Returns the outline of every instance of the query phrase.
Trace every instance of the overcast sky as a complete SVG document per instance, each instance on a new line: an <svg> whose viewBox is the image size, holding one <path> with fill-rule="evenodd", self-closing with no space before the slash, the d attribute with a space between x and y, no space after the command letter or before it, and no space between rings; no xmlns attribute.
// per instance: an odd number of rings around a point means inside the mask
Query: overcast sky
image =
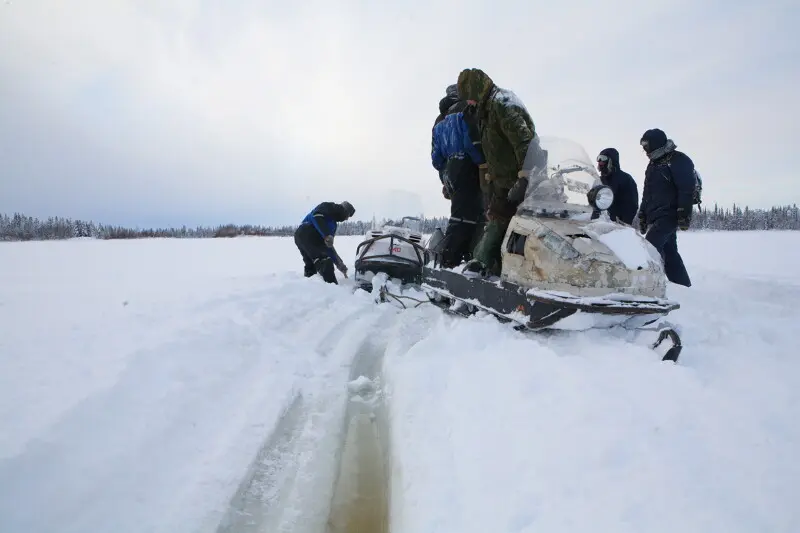
<svg viewBox="0 0 800 533"><path fill-rule="evenodd" d="M528 107L540 135L567 137L582 143L591 157L609 145L621 151L621 164L642 187L646 160L637 143L645 129L659 126L694 160L704 179L706 202L764 207L800 201L800 179L797 162L800 116L800 38L800 8L795 0L744 3L734 0L609 1L453 0L364 1L178 0L0 0L0 212L21 212L40 217L56 215L138 226L234 223L294 224L318 201L350 199L360 219L422 208L426 215L445 215L449 209L430 159L430 132L443 92L463 68L480 67L500 86L514 90Z"/></svg>

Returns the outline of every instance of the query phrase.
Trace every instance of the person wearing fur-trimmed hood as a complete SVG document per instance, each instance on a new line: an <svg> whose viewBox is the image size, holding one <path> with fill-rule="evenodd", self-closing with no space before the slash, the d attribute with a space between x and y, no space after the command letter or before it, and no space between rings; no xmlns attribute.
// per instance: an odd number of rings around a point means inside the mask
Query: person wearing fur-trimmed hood
<svg viewBox="0 0 800 533"><path fill-rule="evenodd" d="M474 253L474 259L467 264L465 270L497 275L501 269L501 244L510 221L524 197L530 171L522 169L529 147L537 138L534 123L525 106L514 92L500 87L480 68L465 69L459 74L457 86L460 97L475 106L481 137L481 146L487 163L481 184L489 199L487 214L488 221Z"/></svg>

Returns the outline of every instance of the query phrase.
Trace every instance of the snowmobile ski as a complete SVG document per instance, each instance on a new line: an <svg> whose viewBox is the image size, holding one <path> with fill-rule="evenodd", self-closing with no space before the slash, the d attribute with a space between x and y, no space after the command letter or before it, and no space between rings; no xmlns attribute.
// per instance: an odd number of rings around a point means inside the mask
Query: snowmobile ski
<svg viewBox="0 0 800 533"><path fill-rule="evenodd" d="M657 331L658 339L649 346L653 349L661 347L665 340L670 342L661 360L676 362L682 349L681 339L673 327L662 327L646 328L673 310L679 308L679 304L670 301L634 296L629 299L581 298L543 291L528 291L513 283L496 278L484 278L478 275L471 276L448 270L425 267L421 288L429 293L430 302L450 314L467 317L481 311L492 315L503 323L513 322L516 331L556 334L573 332L569 329L558 328L560 322L578 313L615 317L607 327L619 326L643 331Z"/></svg>

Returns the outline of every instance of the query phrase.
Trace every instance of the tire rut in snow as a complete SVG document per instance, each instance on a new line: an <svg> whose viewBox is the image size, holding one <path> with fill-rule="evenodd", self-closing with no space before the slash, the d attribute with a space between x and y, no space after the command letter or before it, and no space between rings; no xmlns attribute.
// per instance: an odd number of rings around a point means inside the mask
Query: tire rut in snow
<svg viewBox="0 0 800 533"><path fill-rule="evenodd" d="M375 311L371 306L366 306L357 309L343 318L339 319L335 325L329 329L328 333L321 339L317 345L317 350L322 356L327 356L336 349L343 339L353 334L347 326L358 321L365 316L369 315Z"/></svg>
<svg viewBox="0 0 800 533"><path fill-rule="evenodd" d="M345 413L344 439L341 445L338 474L335 484L326 533L352 533L356 532L389 533L389 467L390 449L387 414L381 387L382 372L381 367L387 346L387 336L369 337L363 342L354 358L350 374L350 387L351 393Z"/></svg>
<svg viewBox="0 0 800 533"><path fill-rule="evenodd" d="M280 509L287 493L290 489L297 472L297 463L292 456L305 419L304 399L302 393L297 393L252 463L233 498L227 512L217 529L217 533L275 531L272 523L280 513L273 512Z"/></svg>
<svg viewBox="0 0 800 533"><path fill-rule="evenodd" d="M330 329L315 349L322 356L345 360L349 363L339 377L339 384L321 388L312 387L307 394L298 394L285 412L250 466L218 528L216 533L253 532L259 531L305 533L348 533L359 531L378 533L388 531L388 471L389 445L385 411L380 387L381 367L389 336L385 334L396 317L395 313L381 313L376 321L373 310L363 308L349 314ZM348 378L349 393L342 391ZM336 377L324 375L322 381Z"/></svg>

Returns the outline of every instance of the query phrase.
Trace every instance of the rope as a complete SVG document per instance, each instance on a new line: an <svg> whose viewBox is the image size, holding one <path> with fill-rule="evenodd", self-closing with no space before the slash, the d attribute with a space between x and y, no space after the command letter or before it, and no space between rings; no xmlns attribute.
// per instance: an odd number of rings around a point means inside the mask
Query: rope
<svg viewBox="0 0 800 533"><path fill-rule="evenodd" d="M410 300L418 303L412 307L416 308L423 304L427 303L431 303L430 300L421 300L410 296L402 295L398 295L391 292L383 286L380 290L381 299L385 301L386 297L390 297L396 300L404 309L408 308L404 302L400 299Z"/></svg>

